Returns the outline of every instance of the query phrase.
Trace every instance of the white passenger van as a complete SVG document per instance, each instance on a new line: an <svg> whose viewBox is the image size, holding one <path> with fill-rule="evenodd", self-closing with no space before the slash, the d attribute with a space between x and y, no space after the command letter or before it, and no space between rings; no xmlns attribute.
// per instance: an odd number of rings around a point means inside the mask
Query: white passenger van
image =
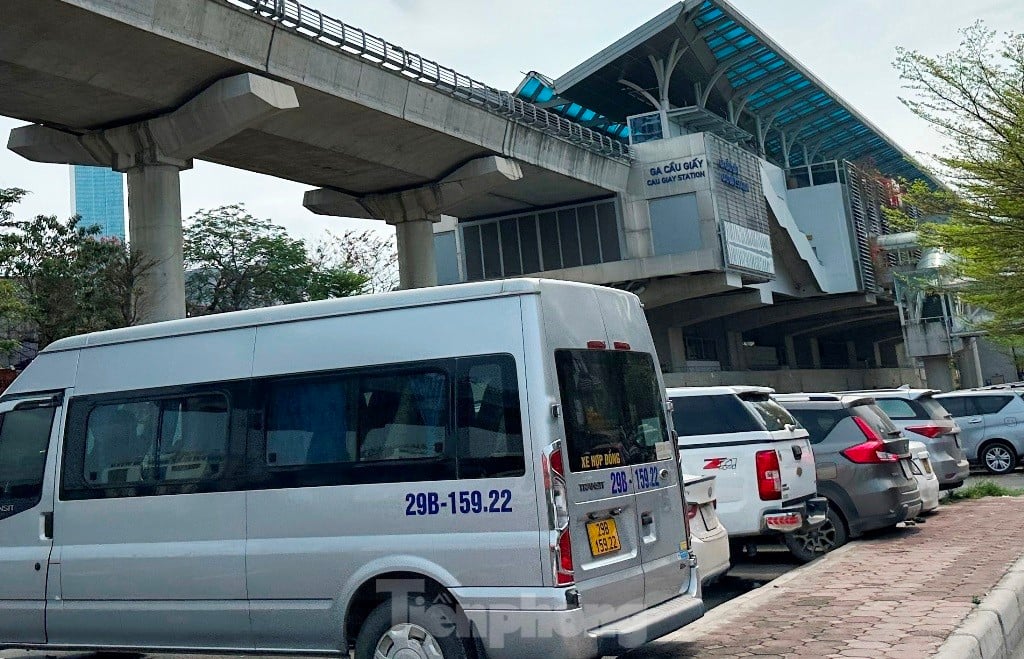
<svg viewBox="0 0 1024 659"><path fill-rule="evenodd" d="M647 642L701 616L700 581L688 549L678 468L653 343L635 295L588 285L535 280L506 280L287 306L161 323L64 339L46 348L0 399L0 645L31 648L330 653L360 657L594 657Z"/></svg>

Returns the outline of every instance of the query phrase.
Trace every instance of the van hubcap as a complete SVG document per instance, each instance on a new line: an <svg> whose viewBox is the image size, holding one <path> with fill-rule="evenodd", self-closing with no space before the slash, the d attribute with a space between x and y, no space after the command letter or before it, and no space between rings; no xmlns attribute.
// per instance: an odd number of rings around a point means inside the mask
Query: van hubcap
<svg viewBox="0 0 1024 659"><path fill-rule="evenodd" d="M443 659L443 654L435 638L421 626L409 623L401 623L391 627L378 641L374 655L375 659Z"/></svg>
<svg viewBox="0 0 1024 659"><path fill-rule="evenodd" d="M1003 471L1009 468L1012 459L1008 450L1001 446L989 448L986 452L986 465L991 469L997 471Z"/></svg>
<svg viewBox="0 0 1024 659"><path fill-rule="evenodd" d="M806 532L795 532L794 536L801 544L804 550L816 553L824 553L829 551L835 547L836 543L836 529L830 520L826 520L824 524L817 529Z"/></svg>

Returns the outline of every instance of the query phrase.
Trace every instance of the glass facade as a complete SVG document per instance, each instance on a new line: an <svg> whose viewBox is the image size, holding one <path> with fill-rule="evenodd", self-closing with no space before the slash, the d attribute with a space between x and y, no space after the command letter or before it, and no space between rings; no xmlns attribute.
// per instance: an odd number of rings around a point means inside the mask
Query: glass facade
<svg viewBox="0 0 1024 659"><path fill-rule="evenodd" d="M82 226L97 225L101 230L101 236L125 239L124 183L123 174L102 167L72 166L71 191L73 211L82 218Z"/></svg>
<svg viewBox="0 0 1024 659"><path fill-rule="evenodd" d="M620 260L621 256L618 222L615 201L609 200L547 211L462 224L462 229L466 281L514 277L522 275Z"/></svg>

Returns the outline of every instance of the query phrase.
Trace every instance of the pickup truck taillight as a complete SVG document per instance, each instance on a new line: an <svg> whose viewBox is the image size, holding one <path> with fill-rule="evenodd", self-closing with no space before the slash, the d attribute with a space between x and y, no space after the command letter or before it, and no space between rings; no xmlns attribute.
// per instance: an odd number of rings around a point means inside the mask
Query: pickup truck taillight
<svg viewBox="0 0 1024 659"><path fill-rule="evenodd" d="M755 458L755 462L758 490L760 499L765 501L781 499L782 495L781 469L777 453L773 450L757 451Z"/></svg>

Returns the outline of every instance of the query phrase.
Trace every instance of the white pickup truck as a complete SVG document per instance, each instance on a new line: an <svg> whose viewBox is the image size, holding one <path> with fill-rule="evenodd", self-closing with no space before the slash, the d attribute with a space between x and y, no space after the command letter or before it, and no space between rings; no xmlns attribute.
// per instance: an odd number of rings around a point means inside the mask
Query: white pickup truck
<svg viewBox="0 0 1024 659"><path fill-rule="evenodd" d="M753 549L760 537L815 528L825 521L827 501L817 495L816 468L807 433L787 411L771 399L772 388L735 386L727 387L671 388L667 390L673 409L673 418L683 473L717 476L717 513L732 540Z"/></svg>

